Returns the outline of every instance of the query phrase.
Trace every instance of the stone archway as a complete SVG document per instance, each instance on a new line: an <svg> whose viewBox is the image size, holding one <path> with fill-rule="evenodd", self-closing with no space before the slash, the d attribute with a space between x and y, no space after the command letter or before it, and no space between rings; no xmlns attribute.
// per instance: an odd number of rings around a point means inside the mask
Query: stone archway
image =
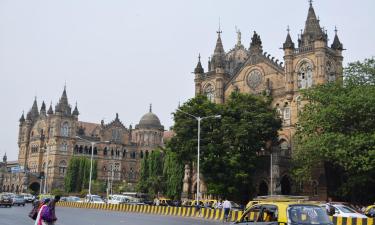
<svg viewBox="0 0 375 225"><path fill-rule="evenodd" d="M281 194L284 195L290 195L291 193L291 181L289 177L290 176L284 175L281 180L280 182L281 186Z"/></svg>
<svg viewBox="0 0 375 225"><path fill-rule="evenodd" d="M267 184L264 180L260 182L258 189L258 196L263 196L268 195L268 186Z"/></svg>
<svg viewBox="0 0 375 225"><path fill-rule="evenodd" d="M38 193L40 190L40 186L39 182L34 182L29 185L29 189L31 189L34 193Z"/></svg>

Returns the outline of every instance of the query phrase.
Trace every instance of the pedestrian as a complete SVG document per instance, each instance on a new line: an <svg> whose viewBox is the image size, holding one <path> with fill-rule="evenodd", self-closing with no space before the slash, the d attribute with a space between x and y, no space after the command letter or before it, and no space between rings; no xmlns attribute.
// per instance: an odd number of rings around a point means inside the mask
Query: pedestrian
<svg viewBox="0 0 375 225"><path fill-rule="evenodd" d="M52 221L44 221L46 225L51 225L56 224L54 223L58 220L57 219L55 212L56 203L60 201L61 196L57 195L56 195L53 200L50 201L47 206L48 206L48 207L51 211L52 217Z"/></svg>
<svg viewBox="0 0 375 225"><path fill-rule="evenodd" d="M222 202L220 201L218 201L217 206L218 209L222 209Z"/></svg>
<svg viewBox="0 0 375 225"><path fill-rule="evenodd" d="M228 219L230 211L232 206L230 201L226 200L228 199L226 197L224 202L223 202L222 206L224 210L224 219L227 223L228 221Z"/></svg>
<svg viewBox="0 0 375 225"><path fill-rule="evenodd" d="M37 210L38 211L37 216L35 219L35 221L34 225L43 225L42 216L42 212L49 202L51 200L47 198L48 199L43 199L38 202L38 204L36 204Z"/></svg>

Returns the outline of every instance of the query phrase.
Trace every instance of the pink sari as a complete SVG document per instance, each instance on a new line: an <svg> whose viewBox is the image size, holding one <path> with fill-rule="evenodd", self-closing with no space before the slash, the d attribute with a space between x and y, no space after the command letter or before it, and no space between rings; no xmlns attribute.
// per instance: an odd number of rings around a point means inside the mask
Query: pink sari
<svg viewBox="0 0 375 225"><path fill-rule="evenodd" d="M44 208L48 206L44 205L39 209L39 211L37 217L35 221L35 224L33 225L43 225L42 217L41 214Z"/></svg>

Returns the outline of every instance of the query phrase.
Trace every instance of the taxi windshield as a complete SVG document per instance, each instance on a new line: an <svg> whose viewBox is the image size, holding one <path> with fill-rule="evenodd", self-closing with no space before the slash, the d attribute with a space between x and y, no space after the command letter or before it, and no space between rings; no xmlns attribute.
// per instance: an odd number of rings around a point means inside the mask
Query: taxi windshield
<svg viewBox="0 0 375 225"><path fill-rule="evenodd" d="M331 224L329 218L326 213L322 208L318 206L308 205L293 205L288 208L288 220L293 224Z"/></svg>

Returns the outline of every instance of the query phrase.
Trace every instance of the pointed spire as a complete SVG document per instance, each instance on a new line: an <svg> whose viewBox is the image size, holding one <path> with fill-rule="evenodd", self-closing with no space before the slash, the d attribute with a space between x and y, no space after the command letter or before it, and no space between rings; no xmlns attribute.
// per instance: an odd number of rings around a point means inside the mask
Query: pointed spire
<svg viewBox="0 0 375 225"><path fill-rule="evenodd" d="M58 104L57 104L55 108L55 112L63 113L65 115L71 115L71 106L69 105L66 90L66 85L64 85L64 89L61 97Z"/></svg>
<svg viewBox="0 0 375 225"><path fill-rule="evenodd" d="M287 36L285 41L283 45L283 49L285 50L286 49L294 49L294 44L292 40L290 34L290 30L288 25L287 30Z"/></svg>
<svg viewBox="0 0 375 225"><path fill-rule="evenodd" d="M312 44L313 41L318 40L322 40L326 41L328 39L327 38L322 28L320 27L319 20L316 15L312 4L312 1L309 1L309 8L304 30L303 34L301 34L301 45L308 45Z"/></svg>
<svg viewBox="0 0 375 225"><path fill-rule="evenodd" d="M45 115L46 113L46 106L44 101L43 100L42 105L40 110L40 114L42 115Z"/></svg>
<svg viewBox="0 0 375 225"><path fill-rule="evenodd" d="M219 26L219 30L217 32L218 36L214 52L214 54L221 54L225 53L222 42L221 38L221 34L222 32Z"/></svg>
<svg viewBox="0 0 375 225"><path fill-rule="evenodd" d="M52 104L52 100L49 108L47 112L48 116L49 115L53 114Z"/></svg>
<svg viewBox="0 0 375 225"><path fill-rule="evenodd" d="M78 116L79 115L78 106L77 108L77 103L76 101L75 107L72 114L75 116Z"/></svg>
<svg viewBox="0 0 375 225"><path fill-rule="evenodd" d="M199 53L198 60L198 62L194 70L194 73L197 74L203 74L204 72L204 70L201 64L201 59L200 61L201 57Z"/></svg>
<svg viewBox="0 0 375 225"><path fill-rule="evenodd" d="M335 25L335 36L333 42L331 46L332 49L339 50L343 50L343 45L340 41L338 37L337 32L338 31Z"/></svg>
<svg viewBox="0 0 375 225"><path fill-rule="evenodd" d="M20 124L21 123L25 122L24 111L23 111L21 116L19 120Z"/></svg>
<svg viewBox="0 0 375 225"><path fill-rule="evenodd" d="M32 120L36 119L39 115L39 112L37 104L37 98L35 97L32 107L30 111L30 115Z"/></svg>
<svg viewBox="0 0 375 225"><path fill-rule="evenodd" d="M152 103L150 103L149 110L150 113L152 113Z"/></svg>

